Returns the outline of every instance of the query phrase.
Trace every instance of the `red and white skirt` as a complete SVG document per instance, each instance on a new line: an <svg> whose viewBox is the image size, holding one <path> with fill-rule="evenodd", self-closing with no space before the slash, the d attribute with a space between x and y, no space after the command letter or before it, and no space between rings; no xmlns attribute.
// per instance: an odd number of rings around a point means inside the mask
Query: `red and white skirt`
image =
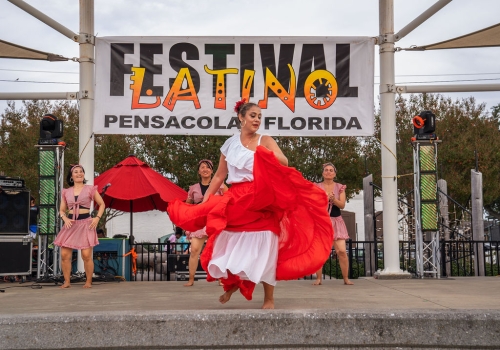
<svg viewBox="0 0 500 350"><path fill-rule="evenodd" d="M237 286L244 297L250 300L256 283L265 282L274 285L276 280L288 280L297 279L315 272L322 266L329 256L333 241L333 228L328 214L324 209L327 205L327 197L324 191L303 178L302 174L293 168L280 165L273 153L262 146L258 146L254 158L254 181L235 184L222 196L212 196L204 203L196 205L183 203L179 200L170 203L167 210L173 223L189 231L195 231L205 227L209 238L201 256L201 265L208 274L207 280L223 279L224 290L228 291Z"/></svg>

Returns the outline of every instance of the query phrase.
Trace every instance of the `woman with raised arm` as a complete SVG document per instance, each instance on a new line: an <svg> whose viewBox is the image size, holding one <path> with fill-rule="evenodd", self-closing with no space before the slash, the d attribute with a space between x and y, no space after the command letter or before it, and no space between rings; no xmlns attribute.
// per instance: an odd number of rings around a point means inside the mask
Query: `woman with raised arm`
<svg viewBox="0 0 500 350"><path fill-rule="evenodd" d="M94 269L93 256L93 247L99 244L97 236L96 228L105 209L104 201L97 190L97 186L85 185L86 181L84 177L85 173L83 166L79 165L72 165L68 173L67 182L71 187L62 190L62 198L60 206L60 216L64 223L63 227L57 235L54 244L61 247L61 262L64 279L64 282L61 288L69 288L70 286L72 255L74 249L81 250L81 255L83 260L86 277L86 281L83 288L91 288ZM99 206L98 214L92 218L90 214L90 209L92 200Z"/></svg>
<svg viewBox="0 0 500 350"><path fill-rule="evenodd" d="M335 167L332 163L328 162L328 163L323 164L323 170L322 174L323 178L323 182L315 183L318 187L325 191L328 197L328 202L327 211L331 220L334 232L334 248L338 258L345 286L346 285L353 285L348 276L349 261L346 251L346 244L345 242L349 237L346 225L341 215L341 209L344 209L346 201L346 197L345 190L346 186L334 181L337 171ZM316 273L317 277L314 285L322 285L322 267Z"/></svg>
<svg viewBox="0 0 500 350"><path fill-rule="evenodd" d="M207 274L207 280L222 279L225 293L220 296L219 301L225 304L238 289L246 299L251 300L255 284L262 282L264 289L263 309L274 309L274 288L277 280L297 279L315 272L324 262L330 253L333 236L331 221L324 209L328 202L324 192L308 181L296 169L288 167L287 159L273 138L257 133L261 123L262 114L260 106L241 100L235 107L241 127L241 132L227 139L221 149L221 154L218 168L205 194L203 203L195 206L178 201L169 204L168 211L172 222L191 231L205 226L209 237L201 257L201 263ZM227 177L230 188L223 196L213 196Z"/></svg>
<svg viewBox="0 0 500 350"><path fill-rule="evenodd" d="M212 179L213 171L213 162L207 159L203 159L198 162L198 173L201 181L189 187L188 196L186 203L193 204L197 204L201 203ZM190 241L189 276L189 281L183 286L190 286L194 285L195 274L198 266L200 253L203 246L208 236L207 236L205 228L203 228L193 232L186 231L186 236ZM216 195L221 195L228 189L223 183L220 188L217 190Z"/></svg>

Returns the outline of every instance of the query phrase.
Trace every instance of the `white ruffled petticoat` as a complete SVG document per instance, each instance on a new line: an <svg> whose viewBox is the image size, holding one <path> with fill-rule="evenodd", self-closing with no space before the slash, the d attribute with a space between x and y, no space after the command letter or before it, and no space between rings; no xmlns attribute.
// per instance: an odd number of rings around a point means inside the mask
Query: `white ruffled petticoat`
<svg viewBox="0 0 500 350"><path fill-rule="evenodd" d="M276 270L278 254L278 236L270 231L242 232L233 232L223 230L215 240L213 254L208 266L208 271L211 276L215 278L227 278L227 273L228 269L232 274L239 276L243 280L249 280L255 283L265 282L271 285L276 285Z"/></svg>

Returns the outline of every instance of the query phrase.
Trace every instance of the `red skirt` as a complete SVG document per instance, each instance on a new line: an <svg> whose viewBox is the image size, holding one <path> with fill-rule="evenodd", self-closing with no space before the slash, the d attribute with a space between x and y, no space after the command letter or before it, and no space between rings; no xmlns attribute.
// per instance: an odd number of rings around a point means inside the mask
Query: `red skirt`
<svg viewBox="0 0 500 350"><path fill-rule="evenodd" d="M271 151L262 146L258 146L254 158L254 181L235 184L222 196L211 196L205 203L196 205L183 203L179 200L170 203L167 210L173 223L189 231L196 231L206 226L206 231L209 237L200 259L203 268L207 271L207 267L212 255L215 239L222 230L238 232L247 231L271 231L279 237L279 245L276 275L276 280L288 280L297 279L316 272L322 266L329 256L333 241L333 230L329 215L324 209L328 202L326 193L311 182L304 179L301 173L290 167L282 166ZM223 280L224 290L228 291L236 286L240 287L240 292L250 301L255 283L240 278L229 273L228 278ZM209 274L207 280L214 280Z"/></svg>

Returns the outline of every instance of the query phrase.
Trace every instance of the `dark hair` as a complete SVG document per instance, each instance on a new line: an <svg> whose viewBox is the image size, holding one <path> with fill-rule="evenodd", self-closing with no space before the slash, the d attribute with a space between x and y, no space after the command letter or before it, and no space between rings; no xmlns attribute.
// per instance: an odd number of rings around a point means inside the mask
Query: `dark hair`
<svg viewBox="0 0 500 350"><path fill-rule="evenodd" d="M96 233L99 234L104 234L104 230L102 228L98 228L97 230L96 228Z"/></svg>
<svg viewBox="0 0 500 350"><path fill-rule="evenodd" d="M182 237L183 233L184 233L182 228L177 226L176 225L175 231L175 235L181 235Z"/></svg>
<svg viewBox="0 0 500 350"><path fill-rule="evenodd" d="M30 196L30 201L35 201L35 198L32 196Z"/></svg>
<svg viewBox="0 0 500 350"><path fill-rule="evenodd" d="M197 167L198 171L200 167L203 163L206 164L212 171L213 169L213 165L212 161L211 161L207 159L203 159L198 162L198 169Z"/></svg>
<svg viewBox="0 0 500 350"><path fill-rule="evenodd" d="M247 103L242 104L239 108L237 113L242 115L244 117L250 108L254 107L258 107L261 108L255 103L251 102L247 102ZM238 118L240 125L241 127L241 120Z"/></svg>
<svg viewBox="0 0 500 350"><path fill-rule="evenodd" d="M85 174L85 171L83 167L84 166L78 165L70 165L70 167L66 178L66 182L69 186L73 186L74 184L74 182L72 178L72 170L77 167L80 167ZM85 179L84 178L83 183L86 184L87 180Z"/></svg>

